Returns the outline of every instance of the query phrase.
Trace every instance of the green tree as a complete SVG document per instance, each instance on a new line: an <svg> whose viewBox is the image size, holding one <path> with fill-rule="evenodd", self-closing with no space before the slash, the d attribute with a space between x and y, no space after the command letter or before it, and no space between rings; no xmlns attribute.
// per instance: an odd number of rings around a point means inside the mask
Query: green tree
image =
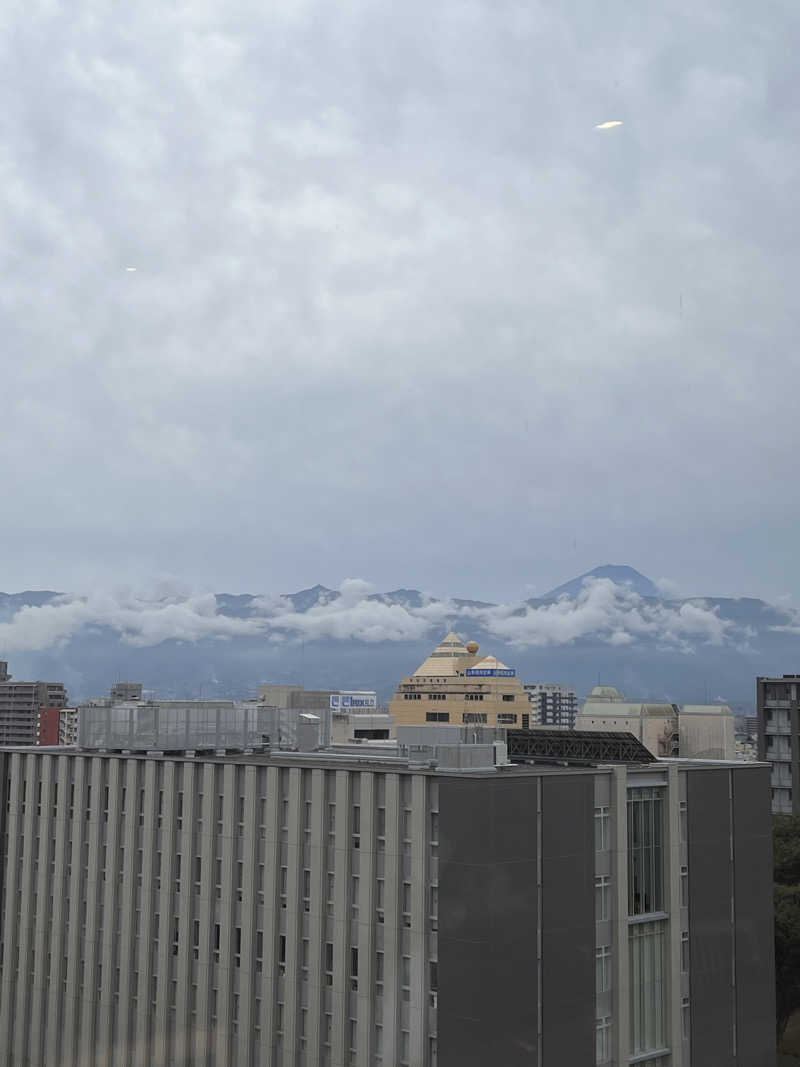
<svg viewBox="0 0 800 1067"><path fill-rule="evenodd" d="M800 885L792 886L777 884L775 888L775 955L776 977L776 1014L777 1038L780 1043L789 1019L800 1006Z"/></svg>
<svg viewBox="0 0 800 1067"><path fill-rule="evenodd" d="M787 886L800 886L800 815L783 815L774 817L773 827L774 877L775 882Z"/></svg>

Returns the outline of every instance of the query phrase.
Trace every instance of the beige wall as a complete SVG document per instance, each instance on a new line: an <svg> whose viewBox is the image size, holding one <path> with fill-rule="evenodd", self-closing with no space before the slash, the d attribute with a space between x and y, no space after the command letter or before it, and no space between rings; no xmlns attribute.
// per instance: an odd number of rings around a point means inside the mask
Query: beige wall
<svg viewBox="0 0 800 1067"><path fill-rule="evenodd" d="M486 715L486 725L498 725L497 716L507 716L499 725L522 726L522 714L530 716L530 703L519 678L471 678L460 676L438 678L422 676L410 676L404 679L388 708L397 725L426 725L428 713L449 713L449 723L459 725L465 721L464 715Z"/></svg>

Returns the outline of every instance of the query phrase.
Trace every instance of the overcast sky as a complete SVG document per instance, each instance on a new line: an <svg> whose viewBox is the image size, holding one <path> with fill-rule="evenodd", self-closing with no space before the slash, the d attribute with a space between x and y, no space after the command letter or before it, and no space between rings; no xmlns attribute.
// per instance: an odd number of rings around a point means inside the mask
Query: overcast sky
<svg viewBox="0 0 800 1067"><path fill-rule="evenodd" d="M0 7L0 258L0 486L3 490L0 589L51 588L88 592L95 586L172 576L198 590L285 591L357 576L384 590L406 584L432 592L494 599L533 595L603 562L628 563L686 593L745 593L800 601L800 360L797 353L800 143L797 69L800 17L793 1L675 0L664 5L513 2L252 0L116 3L103 0L9 0ZM624 125L600 132L594 125L613 118Z"/></svg>

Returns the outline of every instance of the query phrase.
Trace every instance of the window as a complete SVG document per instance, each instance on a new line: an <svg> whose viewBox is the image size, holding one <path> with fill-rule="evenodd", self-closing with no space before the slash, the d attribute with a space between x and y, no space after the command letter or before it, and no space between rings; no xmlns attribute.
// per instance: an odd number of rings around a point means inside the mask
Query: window
<svg viewBox="0 0 800 1067"><path fill-rule="evenodd" d="M611 986L611 946L602 946L596 949L596 992L600 993L608 991Z"/></svg>
<svg viewBox="0 0 800 1067"><path fill-rule="evenodd" d="M487 724L487 713L468 713L464 712L461 720L466 724L468 723L473 724Z"/></svg>
<svg viewBox="0 0 800 1067"><path fill-rule="evenodd" d="M355 804L352 809L352 833L354 840L354 847L358 847L358 840L360 836L360 805Z"/></svg>
<svg viewBox="0 0 800 1067"><path fill-rule="evenodd" d="M408 1064L410 1052L410 1032L405 1030L401 1030L400 1035L400 1060L404 1067Z"/></svg>
<svg viewBox="0 0 800 1067"><path fill-rule="evenodd" d="M384 988L384 954L382 950L377 950L375 960L375 986L376 996L383 996Z"/></svg>
<svg viewBox="0 0 800 1067"><path fill-rule="evenodd" d="M663 821L664 791L661 787L629 789L627 808L629 915L641 915L663 911L664 896Z"/></svg>
<svg viewBox="0 0 800 1067"><path fill-rule="evenodd" d="M446 693L428 693L428 700L433 700L442 701L446 699Z"/></svg>
<svg viewBox="0 0 800 1067"><path fill-rule="evenodd" d="M681 934L681 965L680 963L681 972L688 973L689 969L689 936L688 931L683 931Z"/></svg>
<svg viewBox="0 0 800 1067"><path fill-rule="evenodd" d="M403 923L405 927L411 927L411 884L405 881L402 886L402 903Z"/></svg>
<svg viewBox="0 0 800 1067"><path fill-rule="evenodd" d="M333 945L330 941L325 943L324 962L325 985L333 986Z"/></svg>
<svg viewBox="0 0 800 1067"><path fill-rule="evenodd" d="M449 722L450 716L448 712L426 712L426 722Z"/></svg>
<svg viewBox="0 0 800 1067"><path fill-rule="evenodd" d="M326 897L327 915L333 915L334 905L334 884L335 876L332 872L327 872L326 877L326 886L327 890Z"/></svg>
<svg viewBox="0 0 800 1067"><path fill-rule="evenodd" d="M359 914L359 901L360 881L359 876L353 875L351 878L351 916L353 920L358 920Z"/></svg>
<svg viewBox="0 0 800 1067"><path fill-rule="evenodd" d="M468 693L463 697L467 701L483 701L484 697L484 693Z"/></svg>
<svg viewBox="0 0 800 1067"><path fill-rule="evenodd" d="M502 702L513 702L515 699L515 694L502 694Z"/></svg>
<svg viewBox="0 0 800 1067"><path fill-rule="evenodd" d="M599 876L595 878L596 896L596 921L604 921L610 919L610 897L611 893L610 882L610 876Z"/></svg>
<svg viewBox="0 0 800 1067"><path fill-rule="evenodd" d="M610 818L608 806L595 807L595 847L596 851L606 851L610 846Z"/></svg>
<svg viewBox="0 0 800 1067"><path fill-rule="evenodd" d="M681 907L688 907L688 867L682 864L680 872L680 901Z"/></svg>
<svg viewBox="0 0 800 1067"><path fill-rule="evenodd" d="M509 713L497 713L497 724L512 725L517 723L517 715Z"/></svg>
<svg viewBox="0 0 800 1067"><path fill-rule="evenodd" d="M411 958L408 956L401 956L400 978L401 990L401 999L406 1002L410 1000L411 970Z"/></svg>
<svg viewBox="0 0 800 1067"><path fill-rule="evenodd" d="M596 1064L602 1064L607 1063L611 1058L611 1031L612 1021L610 1017L604 1017L596 1021Z"/></svg>
<svg viewBox="0 0 800 1067"><path fill-rule="evenodd" d="M681 1022L682 1038L684 1041L688 1041L690 1037L690 1005L688 997L683 997L681 1003Z"/></svg>
<svg viewBox="0 0 800 1067"><path fill-rule="evenodd" d="M634 1056L664 1048L666 1043L664 999L664 922L645 922L630 925L629 932L630 1026L630 1055Z"/></svg>
<svg viewBox="0 0 800 1067"><path fill-rule="evenodd" d="M351 990L355 992L358 990L358 975L359 951L357 947L352 947L350 965Z"/></svg>
<svg viewBox="0 0 800 1067"><path fill-rule="evenodd" d="M404 700L421 700L421 694L417 693L404 693Z"/></svg>
<svg viewBox="0 0 800 1067"><path fill-rule="evenodd" d="M687 801L681 801L679 814L680 820L680 842L684 844L688 842L687 809Z"/></svg>

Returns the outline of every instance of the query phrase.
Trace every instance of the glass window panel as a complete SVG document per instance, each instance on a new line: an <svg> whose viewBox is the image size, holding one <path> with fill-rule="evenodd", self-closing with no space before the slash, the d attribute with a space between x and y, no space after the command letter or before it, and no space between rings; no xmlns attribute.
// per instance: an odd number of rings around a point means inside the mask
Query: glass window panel
<svg viewBox="0 0 800 1067"><path fill-rule="evenodd" d="M664 860L663 856L664 838L663 822L664 816L664 789L657 788L636 788L629 791L627 808L628 842L629 915L640 915L662 911L664 904Z"/></svg>
<svg viewBox="0 0 800 1067"><path fill-rule="evenodd" d="M666 1043L664 1001L664 922L648 922L631 926L629 934L630 994L630 1054L636 1055L664 1048Z"/></svg>

